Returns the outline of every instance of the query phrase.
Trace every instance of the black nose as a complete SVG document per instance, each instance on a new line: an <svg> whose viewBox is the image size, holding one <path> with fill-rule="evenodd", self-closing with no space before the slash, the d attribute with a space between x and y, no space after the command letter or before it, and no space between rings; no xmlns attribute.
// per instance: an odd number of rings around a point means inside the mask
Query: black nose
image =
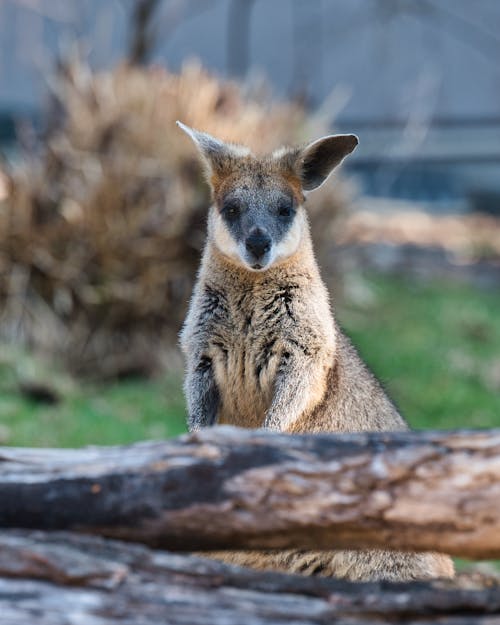
<svg viewBox="0 0 500 625"><path fill-rule="evenodd" d="M262 231L257 231L249 236L246 240L245 244L248 251L256 258L261 258L266 253L270 250L271 244L271 239L268 235L261 232Z"/></svg>

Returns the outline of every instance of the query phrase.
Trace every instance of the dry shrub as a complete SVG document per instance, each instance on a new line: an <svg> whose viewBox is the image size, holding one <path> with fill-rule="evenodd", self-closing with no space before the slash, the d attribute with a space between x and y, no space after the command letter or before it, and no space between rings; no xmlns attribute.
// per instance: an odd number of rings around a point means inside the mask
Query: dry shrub
<svg viewBox="0 0 500 625"><path fill-rule="evenodd" d="M55 98L61 121L48 134L40 155L33 157L10 176L8 201L0 209L0 333L60 357L69 369L78 374L106 377L136 372L150 373L165 363L165 347L174 345L189 297L203 241L208 195L192 145L174 124L176 119L229 140L246 143L261 152L304 139L306 117L297 106L270 103L266 95L245 95L237 84L217 80L195 64L186 65L179 75L155 68L150 70L121 67L110 73L93 74L81 63L65 67L55 82ZM343 204L330 193L315 208L329 224Z"/></svg>

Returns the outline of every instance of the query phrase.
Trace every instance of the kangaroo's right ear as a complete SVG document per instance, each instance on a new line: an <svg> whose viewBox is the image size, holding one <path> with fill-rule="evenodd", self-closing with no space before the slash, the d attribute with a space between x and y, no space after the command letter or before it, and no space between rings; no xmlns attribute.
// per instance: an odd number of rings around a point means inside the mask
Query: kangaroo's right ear
<svg viewBox="0 0 500 625"><path fill-rule="evenodd" d="M312 190L323 184L335 167L339 165L345 157L353 151L358 144L358 138L354 135L331 135L322 138L308 145L302 152L300 166L302 183L304 190Z"/></svg>
<svg viewBox="0 0 500 625"><path fill-rule="evenodd" d="M284 167L296 173L304 191L310 191L320 186L328 177L335 167L339 165L345 157L353 151L358 144L358 138L354 135L328 135L302 148L293 148L278 151L276 156Z"/></svg>
<svg viewBox="0 0 500 625"><path fill-rule="evenodd" d="M207 133L198 131L186 125L179 121L175 122L193 141L199 150L209 178L213 183L215 178L219 178L228 173L233 167L237 159L248 154L249 150L243 147L226 143L214 137Z"/></svg>

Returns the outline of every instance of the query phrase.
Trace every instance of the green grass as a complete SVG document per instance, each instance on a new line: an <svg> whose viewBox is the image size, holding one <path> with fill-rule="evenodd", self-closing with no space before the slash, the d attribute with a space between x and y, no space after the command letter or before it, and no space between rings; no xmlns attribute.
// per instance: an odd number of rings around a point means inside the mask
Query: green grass
<svg viewBox="0 0 500 625"><path fill-rule="evenodd" d="M4 444L25 446L76 447L91 444L107 445L114 444L124 444L144 439L159 439L175 436L185 431L185 412L180 375L172 374L153 380L127 380L104 386L90 386L76 387L64 393L63 400L55 405L35 402L22 396L16 389L17 385L8 380L9 376L0 370L0 411L0 435Z"/></svg>
<svg viewBox="0 0 500 625"><path fill-rule="evenodd" d="M343 327L351 337L362 355L381 380L413 427L422 428L499 427L500 423L500 294L452 284L420 284L411 279L399 279L377 276L364 277L346 277L346 283L354 286L337 313ZM185 431L185 411L181 388L181 374L170 374L156 380L127 380L104 386L82 386L60 383L62 400L53 406L29 400L19 392L19 380L28 377L38 379L39 375L29 358L9 355L4 349L0 354L0 444L35 446L80 446L88 444L121 444L137 440L170 437ZM42 364L43 378L52 380L55 376Z"/></svg>
<svg viewBox="0 0 500 625"><path fill-rule="evenodd" d="M361 290L363 297L355 297L339 308L338 315L342 325L372 369L381 380L391 396L414 428L427 429L500 427L500 290L495 293L455 284L420 284L409 278L403 279L373 276L364 279ZM362 303L353 303L361 298Z"/></svg>

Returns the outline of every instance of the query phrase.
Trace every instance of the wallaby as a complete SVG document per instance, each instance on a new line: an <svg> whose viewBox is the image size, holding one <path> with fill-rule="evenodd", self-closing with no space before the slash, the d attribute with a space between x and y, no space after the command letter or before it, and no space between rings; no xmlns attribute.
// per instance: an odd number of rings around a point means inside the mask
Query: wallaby
<svg viewBox="0 0 500 625"><path fill-rule="evenodd" d="M187 361L185 387L190 431L220 423L253 428L262 427L285 432L345 432L409 429L406 423L336 323L329 306L329 298L314 257L304 202L306 193L320 186L334 169L359 144L355 135L330 135L301 148L284 148L259 158L246 148L229 144L177 122L197 145L213 192L213 202L208 215L208 235L195 288L181 335L181 346ZM266 552L219 552L209 554L225 561L249 566L339 577L354 580L410 580L454 576L453 564L449 556L433 553L406 553L375 550L363 551L328 551L282 550Z"/></svg>

